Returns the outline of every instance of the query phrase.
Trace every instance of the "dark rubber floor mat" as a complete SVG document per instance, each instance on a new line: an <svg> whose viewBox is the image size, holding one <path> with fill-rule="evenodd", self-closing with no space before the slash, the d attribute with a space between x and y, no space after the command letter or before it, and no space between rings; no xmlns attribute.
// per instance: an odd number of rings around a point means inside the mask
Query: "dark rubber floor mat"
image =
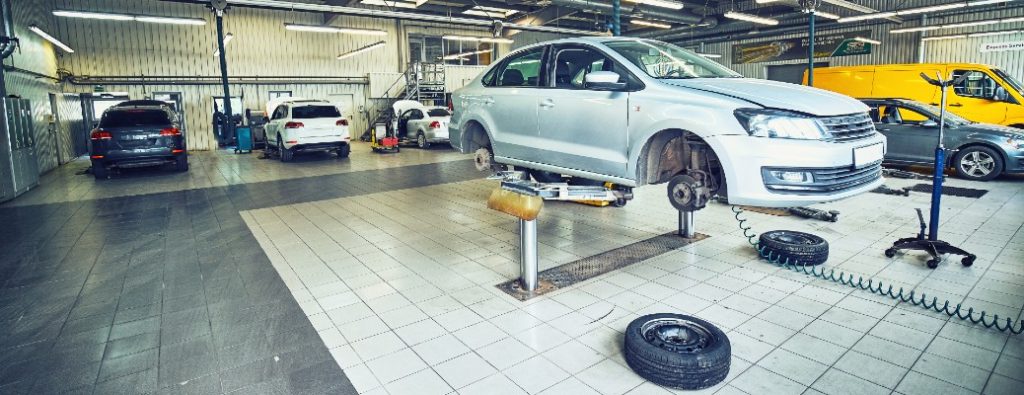
<svg viewBox="0 0 1024 395"><path fill-rule="evenodd" d="M654 237L545 270L538 273L539 284L537 290L531 293L522 289L519 279L511 280L497 285L498 288L520 300L526 300L562 288L572 285L609 272L614 271L674 250L709 237L703 234L697 233L693 239L682 238L673 232Z"/></svg>
<svg viewBox="0 0 1024 395"><path fill-rule="evenodd" d="M988 190L943 186L942 191L942 195L952 196L974 198L979 198L988 193ZM931 193L932 189L932 184L917 184L912 187L911 190L916 192Z"/></svg>

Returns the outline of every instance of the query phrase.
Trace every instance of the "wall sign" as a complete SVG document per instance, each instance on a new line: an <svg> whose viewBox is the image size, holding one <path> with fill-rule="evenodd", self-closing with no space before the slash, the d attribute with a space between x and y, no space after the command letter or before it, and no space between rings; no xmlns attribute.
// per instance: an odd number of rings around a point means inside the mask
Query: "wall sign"
<svg viewBox="0 0 1024 395"><path fill-rule="evenodd" d="M1014 42L994 43L990 43L982 44L979 51L983 53L988 52L1018 51L1024 50L1024 41L1016 41Z"/></svg>
<svg viewBox="0 0 1024 395"><path fill-rule="evenodd" d="M737 44L732 46L733 55L731 60L734 64L763 62L785 60L806 59L808 50L808 37L784 39L744 44ZM870 30L852 32L816 34L815 41L815 58L868 54L872 52L872 44L854 40L855 37L861 37L870 38L871 34Z"/></svg>

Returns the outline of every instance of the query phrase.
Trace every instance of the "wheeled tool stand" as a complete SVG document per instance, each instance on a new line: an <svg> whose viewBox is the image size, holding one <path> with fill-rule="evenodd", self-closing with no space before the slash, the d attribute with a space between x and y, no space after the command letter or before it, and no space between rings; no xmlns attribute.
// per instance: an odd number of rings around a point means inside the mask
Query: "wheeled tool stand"
<svg viewBox="0 0 1024 395"><path fill-rule="evenodd" d="M930 212L930 223L928 227L928 234L925 238L926 225L921 209L916 209L920 224L920 231L917 237L900 239L884 252L886 256L891 258L900 250L918 250L927 252L931 257L927 262L927 266L933 269L937 267L943 254L953 254L965 256L960 262L965 266L970 266L974 263L976 256L937 238L938 232L941 196L945 164L945 149L943 144L947 91L947 87L960 83L966 78L966 74L961 75L958 79L942 80L942 75L937 73L937 79L932 79L921 72L921 77L931 84L939 87L941 94L941 99L938 142L935 152L933 183Z"/></svg>

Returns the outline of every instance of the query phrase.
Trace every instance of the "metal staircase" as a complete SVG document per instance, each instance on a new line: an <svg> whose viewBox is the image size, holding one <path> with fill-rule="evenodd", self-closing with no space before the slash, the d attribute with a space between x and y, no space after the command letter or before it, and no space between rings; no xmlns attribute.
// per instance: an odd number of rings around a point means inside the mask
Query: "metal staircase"
<svg viewBox="0 0 1024 395"><path fill-rule="evenodd" d="M421 102L429 102L433 105L444 105L446 96L445 73L445 63L414 62L409 65L403 74L392 83L385 92L388 97L380 98L371 98L374 102L367 112L369 122L363 136L364 141L368 140L369 134L375 124L387 121L393 104L399 100L413 100ZM396 90L404 80L405 86L396 91ZM395 91L394 96L389 93Z"/></svg>

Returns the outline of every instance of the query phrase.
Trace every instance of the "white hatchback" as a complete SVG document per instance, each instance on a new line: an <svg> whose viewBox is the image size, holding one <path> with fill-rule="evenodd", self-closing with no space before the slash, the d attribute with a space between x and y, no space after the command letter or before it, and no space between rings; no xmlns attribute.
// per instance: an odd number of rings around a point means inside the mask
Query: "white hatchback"
<svg viewBox="0 0 1024 395"><path fill-rule="evenodd" d="M280 103L273 112L266 128L267 144L279 151L281 161L292 161L296 152L323 152L335 151L340 158L348 157L351 151L350 142L349 122L334 104L320 100L293 100Z"/></svg>

